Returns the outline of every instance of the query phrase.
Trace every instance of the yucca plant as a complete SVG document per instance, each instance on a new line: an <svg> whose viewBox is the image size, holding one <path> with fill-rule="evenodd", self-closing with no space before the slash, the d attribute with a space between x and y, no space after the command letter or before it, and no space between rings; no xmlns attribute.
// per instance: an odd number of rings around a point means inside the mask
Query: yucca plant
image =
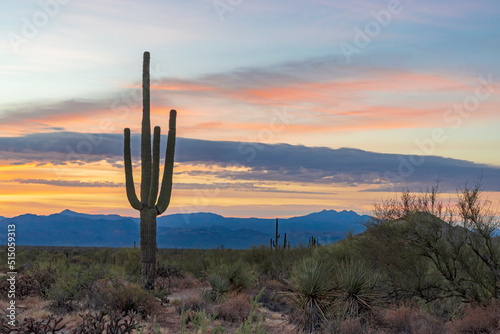
<svg viewBox="0 0 500 334"><path fill-rule="evenodd" d="M333 300L332 306L333 306L339 322L346 319L359 317L363 320L368 313L372 311L374 301L379 297L376 288L379 281L379 276L369 265L362 261L351 259L350 260L342 261L335 272L335 288L332 294Z"/></svg>
<svg viewBox="0 0 500 334"><path fill-rule="evenodd" d="M225 296L231 289L231 284L228 279L218 274L214 274L209 277L208 281L211 287L211 290L205 290L208 295L205 295L210 302L218 302L223 300Z"/></svg>
<svg viewBox="0 0 500 334"><path fill-rule="evenodd" d="M291 294L292 299L301 312L301 322L306 333L311 333L315 330L320 327L322 323L328 322L329 304L332 296L334 285L332 267L324 262L320 262L312 258L302 260L302 261L293 267L289 283L294 291Z"/></svg>

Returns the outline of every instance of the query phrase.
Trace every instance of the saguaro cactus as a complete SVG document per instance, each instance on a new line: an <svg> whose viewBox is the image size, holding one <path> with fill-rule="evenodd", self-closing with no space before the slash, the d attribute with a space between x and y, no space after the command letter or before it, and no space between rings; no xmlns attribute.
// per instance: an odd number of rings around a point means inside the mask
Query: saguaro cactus
<svg viewBox="0 0 500 334"><path fill-rule="evenodd" d="M318 247L321 246L320 242L313 236L310 237L312 238L309 238L308 248Z"/></svg>
<svg viewBox="0 0 500 334"><path fill-rule="evenodd" d="M279 225L278 218L276 218L276 226L275 239L274 241L271 237L270 242L270 248L275 248L277 251L280 247L278 243L278 239L282 236L278 233L279 229ZM285 249L287 248L287 236L285 232L284 236L283 249ZM289 245L289 241L288 244Z"/></svg>
<svg viewBox="0 0 500 334"><path fill-rule="evenodd" d="M171 197L176 133L176 110L170 110L169 127L163 177L159 196L158 198L159 182L160 144L160 127L156 126L154 130L153 143L153 151L151 156L150 96L150 56L149 52L145 52L143 59L143 83L142 87L143 103L143 112L141 138L141 194L139 200L136 194L133 178L130 142L130 128L124 128L124 159L127 197L131 206L140 212L140 241L142 266L141 273L141 281L143 288L153 291L156 273L156 253L157 249L156 238L156 217L167 210Z"/></svg>

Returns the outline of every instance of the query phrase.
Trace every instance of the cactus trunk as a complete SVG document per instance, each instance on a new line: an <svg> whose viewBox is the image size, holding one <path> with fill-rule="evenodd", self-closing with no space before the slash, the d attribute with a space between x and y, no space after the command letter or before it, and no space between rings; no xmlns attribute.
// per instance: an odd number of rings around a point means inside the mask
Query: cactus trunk
<svg viewBox="0 0 500 334"><path fill-rule="evenodd" d="M279 225L278 218L276 218L276 226L275 239L274 241L271 237L270 242L270 248L275 248L275 250L278 250L280 247L278 243L278 239L280 238L280 234L278 233L279 229ZM285 235L284 239L284 244L283 248L285 248L286 242L286 232Z"/></svg>
<svg viewBox="0 0 500 334"><path fill-rule="evenodd" d="M278 240L280 238L280 234L278 232L278 227L279 223L278 222L278 218L276 218L276 225L275 240L274 245L276 250L278 250L279 247Z"/></svg>
<svg viewBox="0 0 500 334"><path fill-rule="evenodd" d="M142 262L141 269L141 285L147 290L153 290L154 288L156 265L156 216L157 216L155 208L148 208L140 211L140 227L141 261Z"/></svg>
<svg viewBox="0 0 500 334"><path fill-rule="evenodd" d="M141 282L144 289L153 290L156 276L156 254L157 250L156 231L156 217L164 212L170 203L175 149L176 125L176 110L170 110L169 128L163 178L160 192L158 197L159 181L160 139L160 127L154 127L153 148L151 153L150 97L150 75L149 71L150 53L145 51L143 63L143 114L141 132L141 160L142 164L140 202L136 194L133 178L130 139L130 131L127 127L124 131L124 160L127 198L132 207L140 212L140 239L142 268L141 273Z"/></svg>

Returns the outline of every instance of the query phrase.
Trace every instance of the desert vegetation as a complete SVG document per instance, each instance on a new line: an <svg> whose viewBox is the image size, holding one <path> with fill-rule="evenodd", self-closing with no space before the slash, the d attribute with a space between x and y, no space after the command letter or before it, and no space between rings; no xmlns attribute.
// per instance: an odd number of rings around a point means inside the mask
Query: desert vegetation
<svg viewBox="0 0 500 334"><path fill-rule="evenodd" d="M185 249L160 249L157 254L156 279L154 290L141 289L141 249L21 247L17 255L19 266L16 293L19 306L18 323L14 329L3 319L0 323L1 333L368 333L496 333L500 331L499 238L493 235L498 223L495 211L482 195L479 182L472 186L465 186L458 192L457 201L444 204L440 199L437 186L424 193L403 192L400 197L376 204L373 220L366 222L367 230L330 245L311 244L293 248L261 246L248 250L217 249L207 250ZM2 308L7 308L7 279L1 278ZM6 263L6 254L2 252L2 263Z"/></svg>

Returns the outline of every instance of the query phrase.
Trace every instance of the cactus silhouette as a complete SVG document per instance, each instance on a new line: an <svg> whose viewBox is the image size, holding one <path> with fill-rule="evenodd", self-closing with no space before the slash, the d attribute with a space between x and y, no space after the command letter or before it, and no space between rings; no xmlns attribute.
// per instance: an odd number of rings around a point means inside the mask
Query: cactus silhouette
<svg viewBox="0 0 500 334"><path fill-rule="evenodd" d="M277 251L280 247L280 245L278 243L278 241L281 236L279 233L279 222L277 217L276 220L276 224L275 239L274 241L271 237L270 242L270 248L275 248ZM285 232L284 236L283 247L281 248L286 249L287 247L287 237ZM290 248L290 243L288 240L288 248Z"/></svg>
<svg viewBox="0 0 500 334"><path fill-rule="evenodd" d="M276 218L276 226L275 239L273 242L272 237L270 241L271 248L279 249L278 239L280 238L280 234L278 234L278 218Z"/></svg>
<svg viewBox="0 0 500 334"><path fill-rule="evenodd" d="M321 246L320 242L313 236L310 237L312 238L309 238L308 248L318 247Z"/></svg>
<svg viewBox="0 0 500 334"><path fill-rule="evenodd" d="M143 82L142 86L143 108L141 138L141 184L140 201L136 194L133 177L130 142L130 128L124 129L124 159L126 182L126 191L129 202L132 207L140 212L140 242L142 267L141 272L141 285L147 290L153 290L156 276L156 255L157 251L156 234L156 217L166 211L170 201L171 195L176 133L176 110L170 110L169 127L165 160L165 164L160 192L158 197L159 183L160 143L160 127L154 127L153 148L151 153L150 97L150 52L144 52L143 63Z"/></svg>

